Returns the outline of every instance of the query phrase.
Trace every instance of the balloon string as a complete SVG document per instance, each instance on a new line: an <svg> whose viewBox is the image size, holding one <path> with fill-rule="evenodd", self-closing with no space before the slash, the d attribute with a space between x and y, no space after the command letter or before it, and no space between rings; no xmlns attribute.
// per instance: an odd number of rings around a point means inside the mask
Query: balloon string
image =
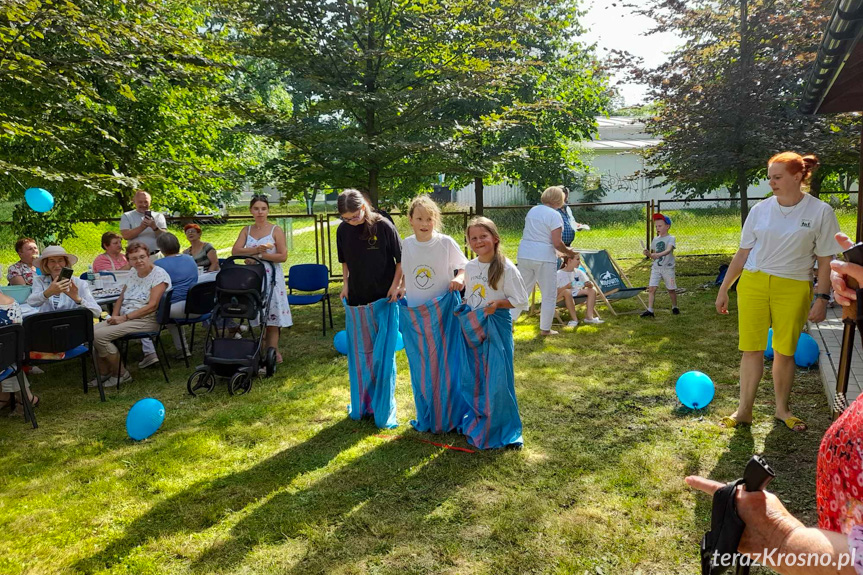
<svg viewBox="0 0 863 575"><path fill-rule="evenodd" d="M7 171L6 174L10 176L14 180L18 183L19 186L26 191L27 187L26 189L17 178L12 174Z"/></svg>

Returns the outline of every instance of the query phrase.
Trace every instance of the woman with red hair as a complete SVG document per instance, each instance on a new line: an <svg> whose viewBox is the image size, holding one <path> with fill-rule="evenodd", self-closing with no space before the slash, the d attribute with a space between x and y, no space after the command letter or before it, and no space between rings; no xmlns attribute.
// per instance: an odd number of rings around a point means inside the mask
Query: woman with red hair
<svg viewBox="0 0 863 575"><path fill-rule="evenodd" d="M722 419L722 424L729 428L752 422L752 411L758 385L762 379L769 328L773 329L772 347L774 351L773 375L775 396L775 417L793 431L806 431L806 423L790 412L789 399L795 371L794 354L800 334L807 320L820 323L825 317L830 287L830 260L841 250L834 237L839 231L837 218L829 205L805 193L802 188L819 164L817 157L810 155L805 157L793 152L783 152L772 157L768 163L768 179L773 195L752 208L743 227L740 246L729 267L716 300L716 309L721 314L728 314L729 290L737 278L739 347L743 354L740 366L740 401L737 411ZM814 303L812 299L813 267L818 260L818 280Z"/></svg>
<svg viewBox="0 0 863 575"><path fill-rule="evenodd" d="M217 252L211 243L201 241L202 232L201 228L198 224L190 223L184 226L184 233L190 243L190 247L182 252L193 257L197 265L202 268L206 272L216 272L220 269Z"/></svg>

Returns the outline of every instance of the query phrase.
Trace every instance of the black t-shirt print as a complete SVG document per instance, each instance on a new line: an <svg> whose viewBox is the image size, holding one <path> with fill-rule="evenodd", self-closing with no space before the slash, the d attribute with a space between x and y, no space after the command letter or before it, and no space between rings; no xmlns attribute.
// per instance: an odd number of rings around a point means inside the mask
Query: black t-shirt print
<svg viewBox="0 0 863 575"><path fill-rule="evenodd" d="M401 240L394 226L389 220L381 219L376 223L370 236L366 232L365 224L355 226L342 222L337 229L337 249L339 262L347 264L349 270L348 287L348 305L365 305L385 297L391 286L395 273L396 264L401 262Z"/></svg>

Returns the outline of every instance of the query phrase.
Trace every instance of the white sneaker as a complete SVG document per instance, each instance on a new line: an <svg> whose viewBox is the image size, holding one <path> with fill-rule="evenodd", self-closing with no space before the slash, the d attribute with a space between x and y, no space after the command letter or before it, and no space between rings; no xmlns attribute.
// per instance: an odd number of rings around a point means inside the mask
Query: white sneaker
<svg viewBox="0 0 863 575"><path fill-rule="evenodd" d="M107 379L103 384L103 387L114 387L118 385L118 380L116 376L113 376ZM119 383L124 383L132 381L132 377L129 371L125 371L120 378Z"/></svg>
<svg viewBox="0 0 863 575"><path fill-rule="evenodd" d="M577 319L576 320L572 320L567 323L567 327L570 328L574 328L578 326L579 322Z"/></svg>
<svg viewBox="0 0 863 575"><path fill-rule="evenodd" d="M40 368L36 366L32 366L29 372L30 375L39 375L44 374L44 371L40 369Z"/></svg>
<svg viewBox="0 0 863 575"><path fill-rule="evenodd" d="M139 368L143 369L156 364L159 363L159 359L156 353L152 353L145 356L138 364Z"/></svg>
<svg viewBox="0 0 863 575"><path fill-rule="evenodd" d="M584 319L583 322L587 324L603 324L604 322L605 321L597 317L594 318L590 319Z"/></svg>

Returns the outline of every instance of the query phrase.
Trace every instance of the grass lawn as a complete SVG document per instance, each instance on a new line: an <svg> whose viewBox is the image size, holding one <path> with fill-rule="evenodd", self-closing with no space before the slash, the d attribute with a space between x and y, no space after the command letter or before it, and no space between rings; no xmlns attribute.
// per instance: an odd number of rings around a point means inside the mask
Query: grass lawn
<svg viewBox="0 0 863 575"><path fill-rule="evenodd" d="M796 413L808 419L811 431L797 435L774 423L770 380L761 386L752 430L724 431L715 422L734 408L737 389L736 321L713 312L715 289L699 287L714 278L720 259L682 258L679 267L681 317L667 313L668 297L659 298L656 320L605 313L606 325L583 327L553 339L538 338L537 318L521 319L516 328L516 386L524 428L524 450L467 453L435 447L423 439L468 446L458 435L434 437L412 431L408 423L414 412L406 359L400 352L397 397L401 426L387 432L346 418L349 397L346 359L332 350L331 335L321 337L319 308L294 309L296 326L282 336L286 361L273 380L259 381L247 396L230 397L223 383L209 396L193 398L185 393L186 368L174 366L167 385L156 368L132 371L136 380L101 404L96 393L82 394L77 363L62 364L33 379L33 388L42 398L37 431L18 418L0 417L0 573L272 574L297 573L569 573L697 573L698 543L709 522L710 499L689 492L681 479L695 472L723 480L737 478L751 453L764 453L779 475L773 486L792 512L809 524L815 523L814 479L817 448L830 419L817 374L799 372L793 398ZM124 415L136 400L150 396L162 400L168 413L162 429L149 439L135 444L124 433ZM673 388L677 376L690 369L704 370L717 382L717 399L701 414L679 407ZM631 273L643 282L648 267L639 265Z"/></svg>

